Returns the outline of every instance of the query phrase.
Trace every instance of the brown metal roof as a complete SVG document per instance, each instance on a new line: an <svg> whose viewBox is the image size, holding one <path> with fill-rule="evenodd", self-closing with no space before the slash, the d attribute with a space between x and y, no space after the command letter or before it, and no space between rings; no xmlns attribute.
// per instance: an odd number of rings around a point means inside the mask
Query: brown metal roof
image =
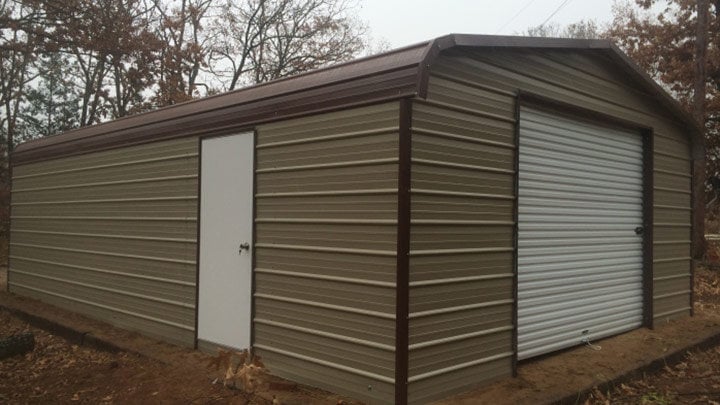
<svg viewBox="0 0 720 405"><path fill-rule="evenodd" d="M594 49L603 51L651 94L681 121L687 125L696 141L702 139L700 126L678 103L608 40L592 40L451 34L436 39L373 56L238 90L70 131L59 135L32 140L19 145L13 153L14 165L128 145L192 135L230 131L264 122L364 104L413 96L426 97L429 67L442 50L453 48L503 47L534 48Z"/></svg>

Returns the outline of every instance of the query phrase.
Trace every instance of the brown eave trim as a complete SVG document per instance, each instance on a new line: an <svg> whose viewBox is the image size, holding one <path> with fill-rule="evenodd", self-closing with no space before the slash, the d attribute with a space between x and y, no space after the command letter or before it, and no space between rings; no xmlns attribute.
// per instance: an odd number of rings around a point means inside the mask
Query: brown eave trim
<svg viewBox="0 0 720 405"><path fill-rule="evenodd" d="M456 35L453 34L437 38L431 41L428 46L418 68L418 89L417 93L420 98L427 99L427 94L431 67L439 56L442 50L451 48L455 46L455 39Z"/></svg>
<svg viewBox="0 0 720 405"><path fill-rule="evenodd" d="M255 115L245 120L239 119L231 124L223 125L208 125L200 130L177 127L172 132L168 129L173 125L170 120L166 122L153 123L135 128L130 128L104 134L110 140L98 137L94 140L90 137L79 139L74 142L67 142L49 145L38 148L28 149L20 153L14 153L12 163L16 166L49 160L144 144L194 136L218 135L246 128L273 122L298 118L342 110L379 104L410 96L414 96L417 92L407 89L409 91L375 98L362 99L357 102L323 106L295 113L280 115L273 112L260 115ZM91 146L75 147L78 142L90 142Z"/></svg>
<svg viewBox="0 0 720 405"><path fill-rule="evenodd" d="M407 98L400 100L399 123L399 138L398 149L399 163L398 167L397 246L396 291L395 378L395 404L404 405L408 403L409 340L409 271L411 200L411 136L412 114L412 100Z"/></svg>
<svg viewBox="0 0 720 405"><path fill-rule="evenodd" d="M300 82L307 77L360 64L417 48L427 47L433 41L425 41L386 52L361 58L299 74L203 98L163 107L150 111L68 131L57 135L26 141L18 147L22 150L50 146L43 143L49 139L64 138L51 144L57 144L114 132L170 120L194 114L200 112L208 112L232 106L252 103L283 96L288 96L321 88L345 83L409 68L417 65L417 61L411 61L381 70L374 70L358 75L351 75L340 79L327 81L310 86L302 87L288 91L268 92L266 96L242 99L243 93L257 90L292 81ZM203 106L226 98L228 103L223 103L213 108L203 109ZM108 126L114 126L128 121L128 125L121 125L117 128L105 130ZM173 114L171 110L183 110L189 110Z"/></svg>

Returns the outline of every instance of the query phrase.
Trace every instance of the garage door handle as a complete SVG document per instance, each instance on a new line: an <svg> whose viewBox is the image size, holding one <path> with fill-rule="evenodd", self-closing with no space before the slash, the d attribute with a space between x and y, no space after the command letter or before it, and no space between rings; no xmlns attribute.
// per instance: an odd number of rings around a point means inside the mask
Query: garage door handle
<svg viewBox="0 0 720 405"><path fill-rule="evenodd" d="M639 226L634 229L636 235L640 235L643 234L644 230L645 229L641 226Z"/></svg>
<svg viewBox="0 0 720 405"><path fill-rule="evenodd" d="M245 242L245 243L240 244L239 249L239 254L242 254L243 251L249 251L250 247L249 243Z"/></svg>

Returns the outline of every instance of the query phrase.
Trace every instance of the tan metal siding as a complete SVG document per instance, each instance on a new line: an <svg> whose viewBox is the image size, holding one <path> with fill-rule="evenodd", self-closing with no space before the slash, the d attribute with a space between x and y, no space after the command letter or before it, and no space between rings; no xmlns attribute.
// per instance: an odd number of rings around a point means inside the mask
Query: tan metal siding
<svg viewBox="0 0 720 405"><path fill-rule="evenodd" d="M606 58L590 52L559 50L529 50L521 52L509 50L480 50L470 52L470 57L457 53L452 57L441 58L435 71L444 77L449 76L510 92L521 89L580 106L653 128L654 134L654 208L655 268L663 263L667 273L669 260L677 265L671 273L676 276L689 276L690 256L690 215L691 153L686 129L668 115L663 113L664 109L654 104L652 96L640 90ZM690 314L689 291L678 285L672 297L662 294L654 296L654 316L656 321L661 321L670 316ZM670 252L658 245L657 241L675 240L678 244ZM655 286L657 290L659 280L656 274Z"/></svg>
<svg viewBox="0 0 720 405"><path fill-rule="evenodd" d="M474 305L462 307L457 314L452 307L456 294L476 283L512 282L512 239L507 237L512 227L513 174L514 146L513 142L514 94L520 89L654 128L655 191L654 216L655 259L654 306L656 321L689 314L690 166L689 144L682 127L651 102L653 98L624 77L607 58L591 51L481 49L472 51L451 51L437 60L431 71L427 102L421 101L413 105L413 178L411 243L414 249L436 247L434 254L446 251L446 256L411 256L410 395L412 402L421 402L458 392L480 382L507 375L512 371L510 357L494 358L495 353L511 352L512 308L511 285L505 297L479 288ZM468 339L486 332L499 338L496 352L489 343L486 352L454 351L458 344L445 342L434 351L421 354L416 344L434 340ZM418 282L437 283L438 296L448 297L431 303L440 311L424 313L422 318L413 317L414 304L427 307L434 294L419 294ZM450 277L468 281L454 285L441 283ZM436 364L435 374L422 374L434 360ZM455 367L447 369L446 357L451 357ZM438 228L435 241L429 223ZM423 381L415 381L418 375L425 376ZM450 251L452 244L462 251ZM454 321L445 317L458 315Z"/></svg>
<svg viewBox="0 0 720 405"><path fill-rule="evenodd" d="M397 220L398 137L399 105L395 102L268 124L258 127L257 155L256 238L255 346L272 373L372 402L392 403L394 395L395 327L395 288Z"/></svg>
<svg viewBox="0 0 720 405"><path fill-rule="evenodd" d="M112 150L18 166L13 169L13 197L10 266L10 291L29 296L152 336L187 346L194 344L195 305L197 186L197 139L192 138Z"/></svg>
<svg viewBox="0 0 720 405"><path fill-rule="evenodd" d="M431 75L427 101L413 102L410 249L409 395L411 403L422 403L461 391L478 382L509 375L512 352L512 251L513 225L514 99L508 94L486 90Z"/></svg>

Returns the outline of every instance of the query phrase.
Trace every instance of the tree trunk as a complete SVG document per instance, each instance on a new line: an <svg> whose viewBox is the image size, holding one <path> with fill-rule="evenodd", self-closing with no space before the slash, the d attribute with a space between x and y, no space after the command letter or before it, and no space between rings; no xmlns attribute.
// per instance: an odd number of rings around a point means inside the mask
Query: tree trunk
<svg viewBox="0 0 720 405"><path fill-rule="evenodd" d="M693 115L703 129L703 144L704 140L706 94L706 78L708 21L709 4L707 0L697 0L697 18L694 71ZM693 169L693 189L694 193L693 222L693 233L692 237L694 244L692 255L694 259L702 259L706 249L706 243L704 235L706 194L705 189L705 156L694 162Z"/></svg>

